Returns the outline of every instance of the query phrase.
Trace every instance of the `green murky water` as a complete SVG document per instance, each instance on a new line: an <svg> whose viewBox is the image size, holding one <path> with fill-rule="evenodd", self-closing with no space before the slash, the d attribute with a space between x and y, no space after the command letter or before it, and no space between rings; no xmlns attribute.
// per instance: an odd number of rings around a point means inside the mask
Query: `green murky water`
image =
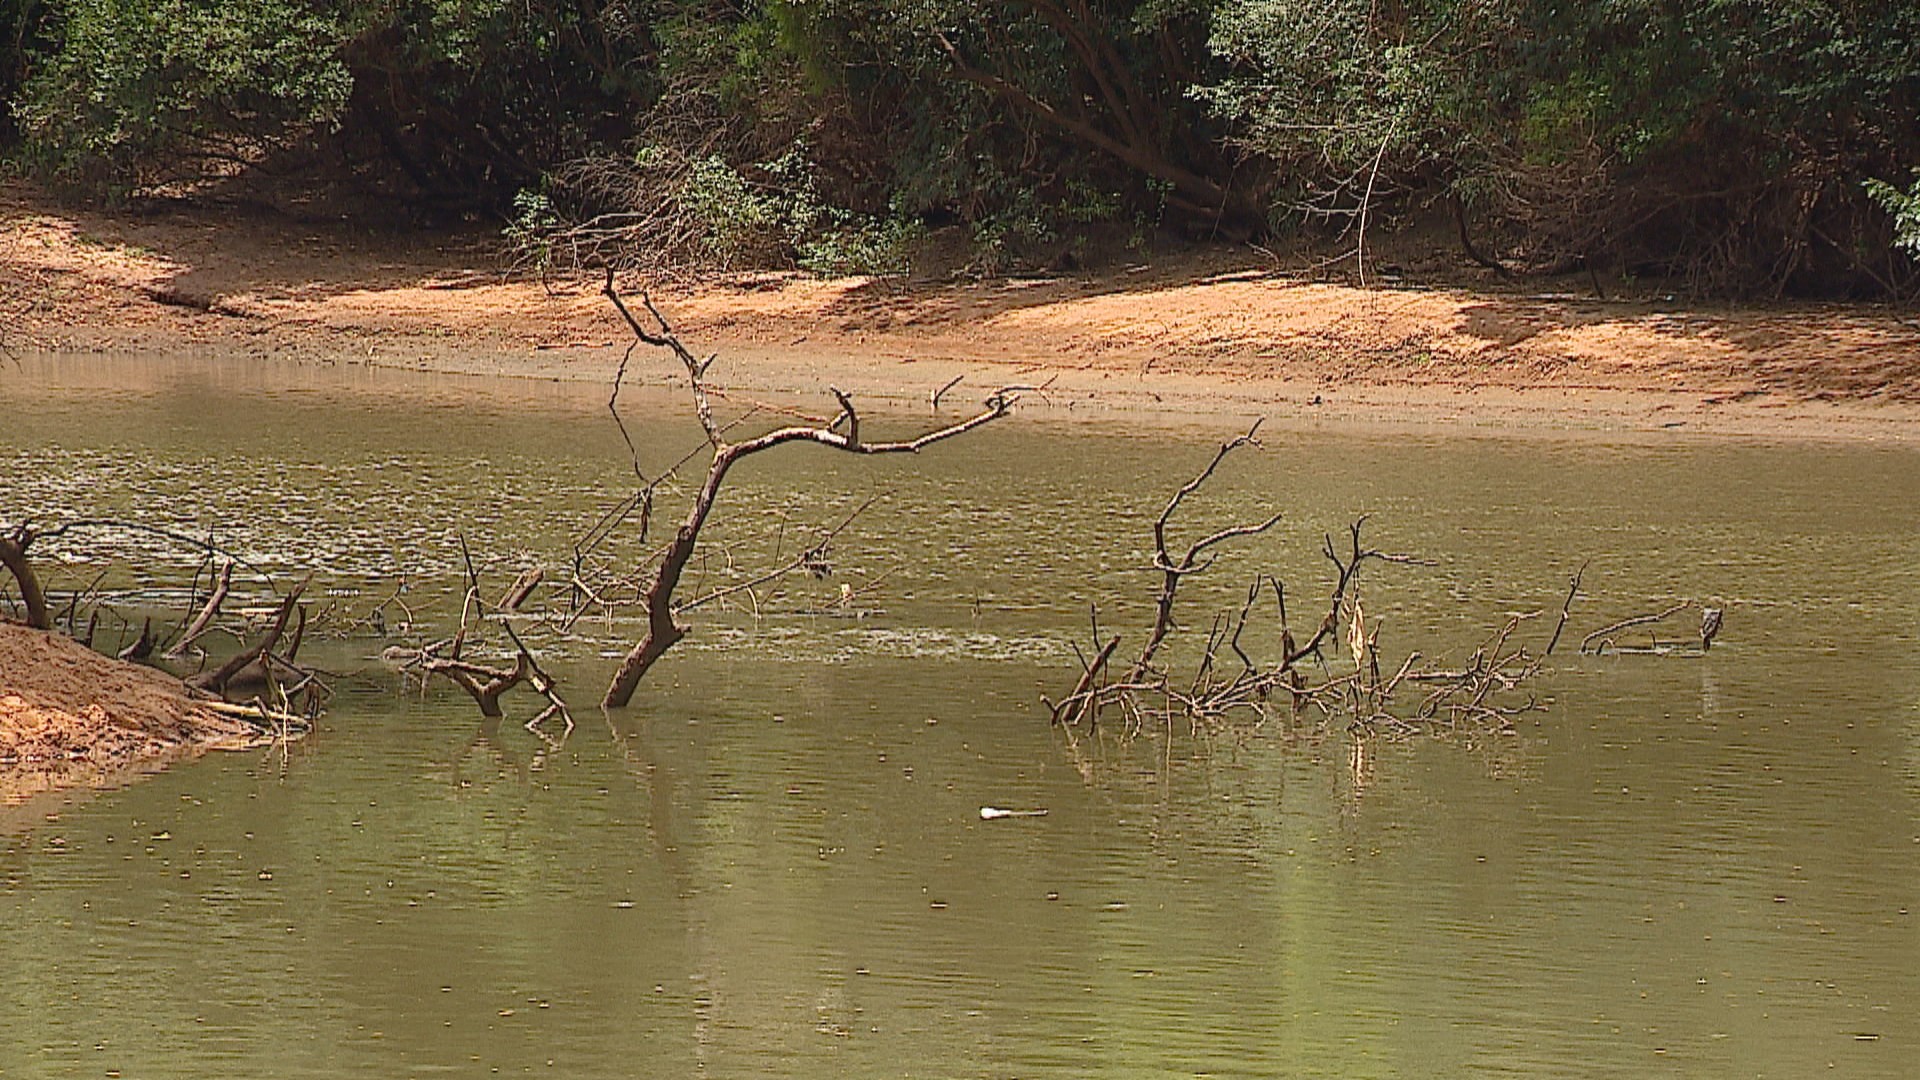
<svg viewBox="0 0 1920 1080"><path fill-rule="evenodd" d="M762 592L760 610L711 611L623 714L590 709L627 627L597 623L551 656L583 723L557 748L508 723L482 726L463 697L402 692L367 635L322 642L312 657L349 672L322 730L292 750L215 755L122 790L11 809L0 828L0 1076L1428 1077L1909 1076L1920 1052L1920 454L1882 449L1278 428L1194 504L1194 526L1267 505L1288 510L1282 527L1224 561L1189 610L1226 602L1255 567L1277 567L1303 597L1319 590L1318 533L1371 511L1377 539L1440 564L1376 574L1367 587L1387 645L1460 647L1505 611L1557 606L1568 570L1592 557L1576 631L1685 595L1722 602L1728 629L1704 660L1564 656L1541 687L1556 705L1487 745L1427 739L1369 746L1273 729L1210 744L1156 738L1073 753L1047 729L1036 696L1069 680L1089 601L1118 627L1144 617L1143 532L1166 492L1203 462L1219 432L1018 419L908 461L858 461L799 448L745 467L724 502L733 568L713 559L695 578L721 585L876 493L885 496L834 545L835 577ZM259 372L209 359L28 361L0 370L0 515L117 515L219 537L265 568L316 568L341 626L404 576L421 619L446 619L464 535L497 588L530 561L555 565L592 517L631 485L625 449L592 388L435 380L328 367ZM138 536L99 532L57 553L56 587L104 579L127 606L178 593L193 561ZM635 395L631 411L644 464L668 460L694 435L676 398ZM985 805L1049 808L1047 818L981 822Z"/></svg>

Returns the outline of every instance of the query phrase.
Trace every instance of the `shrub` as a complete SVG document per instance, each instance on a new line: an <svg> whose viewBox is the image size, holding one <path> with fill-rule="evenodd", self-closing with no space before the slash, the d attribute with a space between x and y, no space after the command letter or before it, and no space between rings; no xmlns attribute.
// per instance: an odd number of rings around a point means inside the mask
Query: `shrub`
<svg viewBox="0 0 1920 1080"><path fill-rule="evenodd" d="M352 90L352 79L340 55L344 34L338 21L292 0L253 0L237 5L213 0L66 0L57 11L59 47L25 82L15 115L35 163L58 180L87 187L123 191L142 185L229 171L255 162L281 144L338 121Z"/></svg>

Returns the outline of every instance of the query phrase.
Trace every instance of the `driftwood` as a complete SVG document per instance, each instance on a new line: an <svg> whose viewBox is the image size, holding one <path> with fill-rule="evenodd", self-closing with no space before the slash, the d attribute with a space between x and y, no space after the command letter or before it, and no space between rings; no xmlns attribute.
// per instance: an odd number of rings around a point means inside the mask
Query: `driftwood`
<svg viewBox="0 0 1920 1080"><path fill-rule="evenodd" d="M423 649L420 665L425 672L446 678L473 697L483 716L497 718L503 715L499 700L502 695L524 679L529 668L523 656L517 656L513 668L502 669L467 661L457 656L441 657L434 655L429 649Z"/></svg>
<svg viewBox="0 0 1920 1080"><path fill-rule="evenodd" d="M570 733L575 725L569 707L558 691L558 682L544 669L509 624L502 623L516 650L511 666L504 668L472 661L460 655L465 643L464 634L427 645L406 658L405 666L416 668L424 676L440 676L460 687L472 697L484 718L500 718L505 714L499 700L508 692L524 683L547 700L546 706L523 726L537 733L546 720L559 718Z"/></svg>
<svg viewBox="0 0 1920 1080"><path fill-rule="evenodd" d="M304 611L298 603L311 579L310 574L285 594L267 630L253 644L242 649L212 671L199 673L185 680L192 687L217 694L224 694L232 683L248 669L257 667L263 677L270 675L273 662L291 666L304 628ZM283 654L276 656L274 650L294 619L296 612L300 612L301 627L295 633L292 647Z"/></svg>
<svg viewBox="0 0 1920 1080"><path fill-rule="evenodd" d="M231 559L222 564L216 575L215 584L204 604L183 630L180 639L164 653L168 658L178 658L209 630L230 590L232 576L235 564Z"/></svg>
<svg viewBox="0 0 1920 1080"><path fill-rule="evenodd" d="M1052 722L1057 725L1077 723L1086 710L1095 705L1095 698L1088 693L1105 670L1108 662L1122 640L1121 636L1115 635L1096 653L1094 659L1084 665L1083 674L1072 690L1062 702L1051 710Z"/></svg>
<svg viewBox="0 0 1920 1080"><path fill-rule="evenodd" d="M235 703L222 700L195 701L196 707L224 716L246 720L267 731L273 731L284 734L309 730L311 718L271 708L256 698L252 703Z"/></svg>
<svg viewBox="0 0 1920 1080"><path fill-rule="evenodd" d="M665 317L643 293L642 303L653 324L651 329L634 316L615 287L613 272L609 269L603 292L627 324L636 342L669 351L684 368L696 416L706 437L708 468L682 524L663 549L642 595L648 628L621 661L603 697L604 707L625 707L651 667L688 632L677 619L674 596L732 467L747 457L791 443L808 443L843 452L869 455L910 453L968 432L1007 415L1015 401L1015 393L1005 388L990 395L981 409L968 418L924 432L909 439L873 441L862 436L861 418L849 393L832 389L840 411L824 423L784 426L735 442L728 435L738 421L723 423L715 417L713 402L718 395L706 378L715 357L700 358L685 346ZM622 511L621 517L638 511L643 532L652 512L652 483Z"/></svg>
<svg viewBox="0 0 1920 1080"><path fill-rule="evenodd" d="M1597 629L1583 638L1580 647L1580 652L1603 651L1611 645L1612 636L1622 630L1660 622L1692 605L1692 601L1684 600L1673 604L1658 612L1636 616L1620 620Z"/></svg>

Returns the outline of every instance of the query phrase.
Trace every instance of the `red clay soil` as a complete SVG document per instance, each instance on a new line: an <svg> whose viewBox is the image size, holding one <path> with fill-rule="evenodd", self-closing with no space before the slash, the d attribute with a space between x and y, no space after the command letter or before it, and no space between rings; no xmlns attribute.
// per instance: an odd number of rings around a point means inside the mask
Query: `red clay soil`
<svg viewBox="0 0 1920 1080"><path fill-rule="evenodd" d="M197 706L180 682L159 671L105 657L64 636L35 630L0 619L0 804L14 803L57 787L109 785L151 766L208 749L246 747L259 741L251 726Z"/></svg>

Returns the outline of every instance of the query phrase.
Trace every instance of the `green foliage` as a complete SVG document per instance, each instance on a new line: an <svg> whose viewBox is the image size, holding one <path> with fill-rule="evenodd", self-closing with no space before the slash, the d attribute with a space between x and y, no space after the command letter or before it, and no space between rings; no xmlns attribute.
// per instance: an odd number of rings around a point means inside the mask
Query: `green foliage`
<svg viewBox="0 0 1920 1080"><path fill-rule="evenodd" d="M1861 229L1861 182L1877 170L1920 163L1920 49L1920 6L1845 0L1776 3L1765 0L1614 0L1596 5L1551 0L1416 0L1390 5L1357 0L1225 0L1213 12L1211 48L1228 65L1226 76L1196 85L1193 95L1233 123L1239 143L1276 167L1281 203L1316 211L1352 205L1355 191L1449 192L1467 199L1517 249L1548 263L1558 254L1681 278L1710 291L1832 287L1859 280L1852 254L1819 236Z"/></svg>
<svg viewBox="0 0 1920 1080"><path fill-rule="evenodd" d="M724 265L734 265L744 257L779 244L792 207L790 202L755 186L718 155L710 156L695 161L681 195L681 205L685 213L702 228L708 253Z"/></svg>
<svg viewBox="0 0 1920 1080"><path fill-rule="evenodd" d="M1421 30L1399 10L1367 0L1228 0L1214 11L1209 49L1227 65L1228 74L1217 82L1194 86L1191 95L1233 122L1238 142L1274 162L1297 183L1349 180L1382 159L1407 166L1417 166L1441 133L1435 99L1445 88L1444 72Z"/></svg>
<svg viewBox="0 0 1920 1080"><path fill-rule="evenodd" d="M574 5L478 0L49 0L31 41L22 41L15 54L28 72L12 105L27 156L43 173L91 190L113 191L225 175L285 150L333 142L379 146L379 155L428 197L507 196L565 149L582 149L594 127L645 89L621 49L644 44L635 9L615 1L593 18Z"/></svg>
<svg viewBox="0 0 1920 1080"><path fill-rule="evenodd" d="M509 250L515 254L516 260L543 277L555 268L556 257L553 238L562 228L563 224L549 196L543 191L523 189L513 196L513 214L503 232Z"/></svg>
<svg viewBox="0 0 1920 1080"><path fill-rule="evenodd" d="M41 166L59 179L98 186L128 186L190 161L199 167L242 164L296 128L325 126L338 119L353 85L339 54L344 34L340 23L304 4L275 0L238 4L209 0L70 0L59 9L61 48L25 82L15 116Z"/></svg>
<svg viewBox="0 0 1920 1080"><path fill-rule="evenodd" d="M866 217L839 212L833 215L833 224L799 244L798 265L803 269L826 276L867 275L904 275L910 271L913 250L926 240L926 230L919 221L895 215Z"/></svg>
<svg viewBox="0 0 1920 1080"><path fill-rule="evenodd" d="M1860 265L1890 234L1912 249L1912 193L1879 181L1920 167L1920 4L1853 0L1390 0L357 0L0 0L0 75L15 157L78 189L123 194L265 166L296 176L324 166L423 211L498 214L510 245L549 260L610 258L603 241L647 247L654 257L721 265L795 265L826 272L899 269L919 235L949 227L973 240L977 268L997 271L1044 261L1105 226L1249 237L1286 218L1353 220L1360 205L1412 212L1448 195L1463 203L1488 246L1521 267L1579 260L1722 292L1882 288L1888 273Z"/></svg>
<svg viewBox="0 0 1920 1080"><path fill-rule="evenodd" d="M1920 259L1920 170L1916 170L1912 187L1904 191L1882 180L1872 179L1865 182L1864 186L1871 198L1883 208L1892 220L1895 246Z"/></svg>

